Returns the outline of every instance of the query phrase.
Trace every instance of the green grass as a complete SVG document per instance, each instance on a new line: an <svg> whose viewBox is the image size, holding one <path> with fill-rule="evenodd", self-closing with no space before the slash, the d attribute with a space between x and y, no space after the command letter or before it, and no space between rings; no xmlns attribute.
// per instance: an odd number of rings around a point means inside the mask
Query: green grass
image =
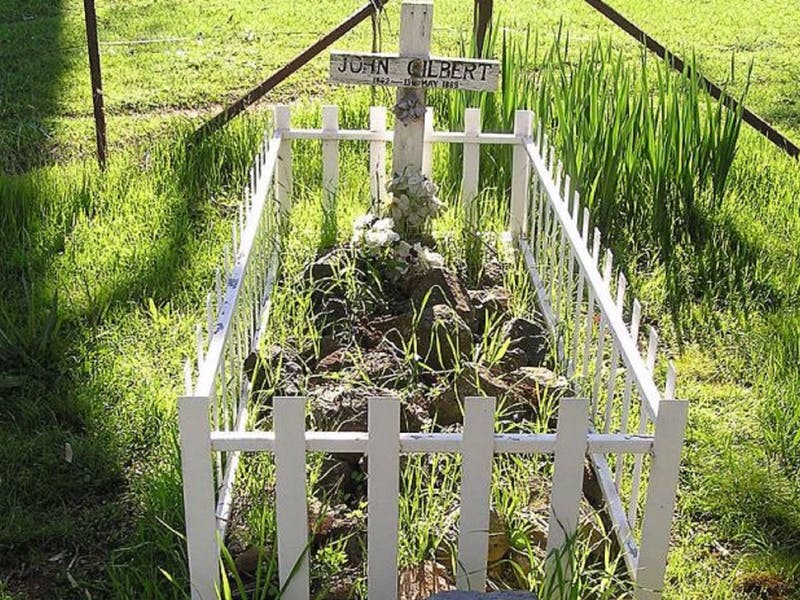
<svg viewBox="0 0 800 600"><path fill-rule="evenodd" d="M131 140L145 138L165 120L196 118L252 87L362 4L359 0L287 3L260 1L245 6L226 0L207 2L200 11L194 4L176 0L161 2L113 0L97 3L106 106L109 116L109 138L112 150L121 151ZM38 0L22 3L5 0L0 5L0 60L4 66L0 94L0 162L0 170L7 171L93 153L91 110L82 5L79 0ZM676 4L671 0L617 0L613 5L677 51L697 54L700 69L721 82L729 82L731 54L735 52L738 77L730 84L739 94L744 83L744 66L755 63L749 103L788 135L800 138L800 109L793 86L800 73L800 35L792 25L800 20L800 9L793 3L760 0L750 3L717 1L691 5ZM495 14L505 23L522 29L533 23L543 34L555 30L562 19L571 32L575 48L600 36L612 36L630 58L636 55L635 44L581 0L560 2L505 0L495 3ZM469 2L442 0L436 3L434 50L445 53L456 52L461 37L471 31L472 8ZM314 95L334 102L344 94L326 85L326 59L323 55L266 97L268 102ZM335 45L339 48L368 51L372 45L370 23L364 24ZM382 28L383 47L388 51L396 47L398 3L389 2Z"/></svg>
<svg viewBox="0 0 800 600"><path fill-rule="evenodd" d="M187 152L181 139L194 115L244 90L357 5L298 5L303 15L292 18L285 3L266 3L245 8L219 1L199 11L185 3L100 3L101 40L182 37L178 42L103 47L113 158L106 175L75 158L91 154L92 134L80 2L0 3L0 170L17 171L34 164L63 163L0 179L0 513L0 596L25 597L178 597L185 573L175 419L182 360L192 352L192 332L233 217L238 190L265 119L244 119L200 148ZM797 364L800 213L800 169L745 128L722 196L703 208L714 240L679 256L681 280L697 291L677 314L670 310L666 273L661 262L642 260L631 278L649 316L672 343L678 363L680 395L692 402L666 598L750 598L800 595L800 494L796 475L800 462L800 390ZM799 62L796 6L776 2L684 4L619 0L614 5L672 47L695 51L701 70L723 82L728 78L732 48L739 66L732 89L741 92L748 61L755 61L747 102L796 138L798 107L792 91ZM561 3L498 3L497 13L523 30L531 22L538 26L540 60L552 40L551 31L563 16L575 55L609 28L580 1ZM322 101L346 99L342 123L365 126L365 96L326 88L323 58L279 89L269 100L313 96ZM441 52L456 52L472 8L449 0L438 4L434 39ZM636 76L638 52L620 33L610 35ZM369 49L369 26L365 25L339 44L340 48ZM391 4L384 27L384 49L394 47L396 6ZM297 165L297 180L312 181L318 162ZM682 325L689 338L682 353L675 344L674 325ZM310 123L319 109L313 101L300 111ZM450 157L440 152L435 169L443 176ZM262 490L256 469L247 480L254 494ZM605 210L612 193L598 196L597 211ZM623 220L617 222L622 240L633 229ZM277 37L278 27L305 32ZM65 443L72 449L72 463L64 461ZM335 567L336 548L323 563ZM250 531L255 540L271 524ZM350 218L345 201L340 224ZM310 251L319 232L306 239Z"/></svg>
<svg viewBox="0 0 800 600"><path fill-rule="evenodd" d="M116 158L102 177L91 164L56 167L3 180L1 222L5 259L0 272L4 293L0 322L2 468L4 524L0 538L0 558L4 581L23 568L27 574L13 588L33 587L40 577L44 596L83 597L84 589L99 597L165 584L158 568L182 569L182 551L169 527L183 530L177 462L175 397L179 387L176 377L187 351L184 341L191 335L202 297L229 229L226 225L260 133L258 122L243 122L204 147L187 154L179 130L174 139L151 149L148 161L137 151ZM72 462L65 461L65 445L71 446Z"/></svg>

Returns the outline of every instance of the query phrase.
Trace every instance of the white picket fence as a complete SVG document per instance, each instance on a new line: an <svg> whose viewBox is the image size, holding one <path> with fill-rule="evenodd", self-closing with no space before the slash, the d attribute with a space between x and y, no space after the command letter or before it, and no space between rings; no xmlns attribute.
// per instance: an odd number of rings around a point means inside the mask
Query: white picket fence
<svg viewBox="0 0 800 600"><path fill-rule="evenodd" d="M340 141L369 141L369 170L373 199L381 198L386 178L386 144L392 141L383 107L370 109L370 130L339 130L337 107L323 107L322 129L292 129L287 105L275 108L275 131L265 141L254 165L215 290L206 300L206 323L197 329L197 362L186 361L185 396L178 399L187 541L193 599L217 599L219 548L231 511L236 473L241 452L275 453L279 578L289 599L309 597L305 468L307 452L369 454L367 568L369 597L390 600L397 595L398 486L400 453L461 453L463 457L457 583L460 589L484 589L485 579L492 455L510 453L554 453L548 551L559 550L576 531L585 457L589 457L638 599L661 598L688 405L674 399L676 373L670 363L663 394L654 382L658 337L651 329L645 357L639 353L641 305L629 296L622 273L614 277L613 256L607 251L601 264L600 231L591 230L588 214L546 140L529 111L517 111L514 133L482 133L478 109L466 109L464 132L433 131L430 108L427 114L423 171L430 176L434 143L463 144L462 202L477 196L480 144L513 144L513 167L509 229L528 266L541 309L552 331L563 371L570 376L577 399L561 399L556 434L493 434L494 399L473 397L466 402L463 434L424 434L399 432L399 402L390 398L370 399L368 432L306 432L304 398L275 398L272 432L248 429L249 382L243 370L245 357L255 348L269 316L269 298L278 267L281 227L292 204L292 140L322 140L322 181L326 206L331 206L338 184L338 157Z"/></svg>

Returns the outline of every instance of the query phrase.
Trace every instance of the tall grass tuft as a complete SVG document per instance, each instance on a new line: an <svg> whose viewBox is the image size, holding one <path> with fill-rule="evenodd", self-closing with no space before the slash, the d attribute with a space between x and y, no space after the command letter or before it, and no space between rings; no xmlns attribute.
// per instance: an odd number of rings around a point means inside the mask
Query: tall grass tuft
<svg viewBox="0 0 800 600"><path fill-rule="evenodd" d="M732 294L738 300L752 296L754 259L745 241L733 234L719 216L736 153L742 117L706 94L690 59L683 74L674 73L666 62L649 61L643 53L640 64L632 63L609 43L598 40L570 53L569 37L560 30L543 53L537 32L512 33L495 29L489 37L485 53L500 56L502 71L500 91L492 95L469 92L438 94L434 101L451 130L462 128L465 107L480 107L485 131L512 131L515 109L531 108L591 213L593 223L603 230L605 240L623 264L651 269L658 264L665 269L668 302L676 316L682 306L712 293L711 303L725 302ZM509 187L511 158L510 148L487 148L481 168L482 182L502 191ZM460 148L451 154L451 173L460 173ZM686 262L686 255L702 255L705 260ZM475 51L462 42L463 53ZM714 251L725 246L726 256Z"/></svg>

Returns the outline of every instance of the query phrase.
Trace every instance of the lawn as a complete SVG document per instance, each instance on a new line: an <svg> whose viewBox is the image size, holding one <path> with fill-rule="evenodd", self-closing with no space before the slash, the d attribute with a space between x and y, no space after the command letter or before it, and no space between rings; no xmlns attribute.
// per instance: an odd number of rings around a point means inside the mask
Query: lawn
<svg viewBox="0 0 800 600"><path fill-rule="evenodd" d="M223 0L198 4L175 0L167 1L97 2L106 103L111 147L122 148L132 139L146 138L164 129L164 121L189 119L206 113L254 86L289 58L360 6L361 2L258 2L245 5ZM91 152L91 104L81 2L74 0L34 0L22 3L5 0L0 6L0 53L4 66L0 91L0 154L8 163L3 170ZM687 56L695 52L702 70L721 84L730 81L732 89L742 89L750 61L754 64L749 105L789 136L800 137L799 107L794 85L800 75L800 35L794 25L800 21L800 5L776 1L681 3L660 1L620 0L613 5L669 46ZM636 57L635 45L581 0L523 2L505 0L495 3L495 12L504 25L523 28L531 25L548 34L562 21L577 45L608 35L620 42L631 57ZM461 36L470 32L472 13L470 2L438 2L434 50L453 52ZM270 95L268 102L307 96L335 99L338 94L324 83L327 60L323 55ZM365 24L336 44L340 48L369 50L371 46L371 28ZM384 49L395 48L397 5L390 3L381 29ZM735 78L731 81L731 61L735 62Z"/></svg>
<svg viewBox="0 0 800 600"><path fill-rule="evenodd" d="M183 138L204 114L250 87L360 3L265 3L113 2L98 2L112 161L105 175L80 158L91 154L93 135L80 2L0 2L0 170L26 173L0 176L0 289L0 515L0 598L177 597L185 575L181 494L177 459L175 399L181 388L181 363L192 351L193 331L235 213L235 202L266 119L262 113L243 119L192 152L185 149ZM716 254L712 243L680 258L688 265L675 276L694 291L675 312L669 301L669 278L652 247L631 251L633 285L645 304L645 312L667 337L679 370L679 395L692 403L666 598L788 598L800 596L800 373L800 317L796 308L800 295L800 172L793 162L744 129L723 198L708 209L712 233L725 244ZM800 70L800 5L773 1L684 3L618 0L614 5L669 46L696 55L701 69L717 81L728 81L735 51L734 89L742 89L748 61L754 64L748 104L792 137L800 138L800 106L795 88ZM531 24L545 48L562 18L574 53L599 38L612 41L634 71L638 53L634 45L581 2L507 2L495 3L500 22L521 30ZM320 101L342 101L346 94L324 84L324 56L281 86L267 101L301 99L301 119L316 119ZM470 25L471 5L437 1L434 44L440 52L456 52ZM336 47L368 50L372 44L369 24L364 24ZM395 47L397 4L390 4L382 24L384 49ZM363 119L364 95L354 98L353 120ZM618 228L618 245L632 235L624 226Z"/></svg>

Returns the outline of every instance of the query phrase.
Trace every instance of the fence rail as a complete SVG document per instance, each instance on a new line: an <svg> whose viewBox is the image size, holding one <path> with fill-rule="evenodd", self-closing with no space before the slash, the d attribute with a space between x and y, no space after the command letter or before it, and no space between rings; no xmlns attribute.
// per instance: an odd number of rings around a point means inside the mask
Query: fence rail
<svg viewBox="0 0 800 600"><path fill-rule="evenodd" d="M623 274L615 274L611 251L602 252L600 231L591 228L589 213L557 159L544 130L529 111L517 111L514 133L481 132L479 110L466 109L464 132L434 131L431 108L426 113L423 171L430 176L434 143L463 144L462 203L478 196L480 144L513 145L509 230L529 269L539 305L556 342L561 370L569 377L576 399L561 399L556 433L494 434L493 399L469 399L462 433L400 433L397 399L370 399L368 432L305 431L305 402L295 398L275 398L272 431L248 430L249 382L244 372L245 358L255 350L268 318L270 294L279 268L281 224L292 206L292 142L321 139L323 207L332 207L339 182L339 142L369 141L369 171L373 201L381 199L386 183L386 144L392 141L383 107L371 107L369 130L341 130L336 107L324 107L322 129L292 129L290 108L280 105L275 112L275 132L264 142L253 167L216 286L206 300L206 321L197 331L197 369L186 362L186 394L179 403L189 565L194 599L216 598L219 548L231 510L236 471L241 452L272 452L275 456L280 580L288 598L308 598L308 541L305 476L306 452L363 453L371 456L368 483L368 589L373 598L391 598L397 582L397 514L398 456L402 453L450 453L463 455L458 587L477 590L484 585L492 457L497 454L551 454L555 458L547 552L559 549L576 529L584 460L588 457L639 599L660 599L686 419L686 402L675 401L675 370L669 363L664 392L654 382L659 337L651 328L646 346L640 343L641 304L631 297Z"/></svg>

